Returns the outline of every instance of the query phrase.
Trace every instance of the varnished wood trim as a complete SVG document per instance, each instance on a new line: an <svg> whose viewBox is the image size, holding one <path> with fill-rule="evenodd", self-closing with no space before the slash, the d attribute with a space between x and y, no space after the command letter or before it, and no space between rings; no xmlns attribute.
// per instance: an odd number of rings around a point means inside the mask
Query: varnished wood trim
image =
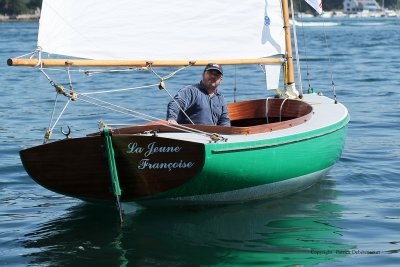
<svg viewBox="0 0 400 267"><path fill-rule="evenodd" d="M271 99L258 99L256 100L252 100L228 104L228 110L231 121L236 121L245 119L266 118L267 114L267 105L268 107L268 117L273 117L277 118L282 117L297 118L306 115L312 111L312 107L308 104L304 102L296 100Z"/></svg>
<svg viewBox="0 0 400 267"><path fill-rule="evenodd" d="M112 137L117 171L122 192L121 201L130 201L137 198L149 196L179 187L194 177L203 168L205 157L205 150L203 144L179 140L170 141L172 139L147 136L119 135ZM112 185L108 167L103 137L95 136L96 137L70 138L22 150L20 154L24 167L32 178L44 187L56 192L66 195L87 200L115 200L112 189Z"/></svg>
<svg viewBox="0 0 400 267"><path fill-rule="evenodd" d="M276 121L281 118L292 118L279 122L267 123L266 112L266 99L259 99L257 100L252 100L230 104L228 105L228 109L232 124L235 125L236 121L241 126L229 126L191 125L184 125L185 127L210 133L227 134L251 134L275 131L299 125L309 120L312 116L312 106L306 103L298 100L286 100L282 106L283 99L268 99L268 121ZM161 122L165 124L150 124L114 129L112 130L113 134L136 134L150 131L163 132L183 132L183 129L172 128L165 122ZM250 119L259 119L264 122L253 126L246 126L246 120ZM101 134L99 133L90 134L90 136Z"/></svg>
<svg viewBox="0 0 400 267"><path fill-rule="evenodd" d="M44 66L80 66L103 67L122 66L120 67L140 66L144 67L150 65L155 67L178 66L187 66L191 65L196 66L204 66L212 62L224 65L256 64L282 64L285 60L281 58L266 58L244 59L219 59L197 60L98 60L76 59L42 59L40 62L38 59L22 58L11 58L6 61L9 66L29 66L33 67L41 64Z"/></svg>

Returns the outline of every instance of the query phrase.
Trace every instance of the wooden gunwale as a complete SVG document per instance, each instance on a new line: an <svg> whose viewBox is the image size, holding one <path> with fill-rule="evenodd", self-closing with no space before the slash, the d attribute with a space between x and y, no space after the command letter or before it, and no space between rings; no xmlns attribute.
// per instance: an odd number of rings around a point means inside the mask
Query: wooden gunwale
<svg viewBox="0 0 400 267"><path fill-rule="evenodd" d="M211 133L226 134L233 134L244 135L268 132L284 129L296 126L306 122L313 116L313 108L307 103L297 100L269 99L258 99L228 104L228 110L231 120L232 126L218 126L185 124L184 126L188 128ZM112 129L112 134L134 134L143 133L148 131L165 132L183 132L188 130L176 128L171 128L166 121L159 121L159 122L123 128ZM246 123L252 120L262 121L258 125L246 126ZM271 123L267 123L267 114L269 121L277 121L280 117L286 120ZM98 135L101 133L93 133L88 136ZM268 115L267 112L267 100L268 102ZM280 110L282 104L282 112Z"/></svg>

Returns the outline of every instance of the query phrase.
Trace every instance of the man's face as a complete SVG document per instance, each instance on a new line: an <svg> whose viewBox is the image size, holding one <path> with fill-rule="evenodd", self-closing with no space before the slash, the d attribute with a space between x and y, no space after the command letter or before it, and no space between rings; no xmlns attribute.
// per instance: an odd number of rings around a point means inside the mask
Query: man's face
<svg viewBox="0 0 400 267"><path fill-rule="evenodd" d="M204 86L208 89L212 89L214 90L219 86L222 81L222 76L220 72L216 70L208 70L204 72L203 77L203 82Z"/></svg>

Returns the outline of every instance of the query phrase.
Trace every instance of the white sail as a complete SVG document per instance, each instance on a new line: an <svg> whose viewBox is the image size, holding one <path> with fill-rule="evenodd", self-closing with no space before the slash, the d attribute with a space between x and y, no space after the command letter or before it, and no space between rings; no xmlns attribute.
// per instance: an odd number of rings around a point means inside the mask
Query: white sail
<svg viewBox="0 0 400 267"><path fill-rule="evenodd" d="M61 55L92 59L170 60L230 59L247 59L267 57L273 55L285 53L284 42L284 32L282 19L281 4L279 0L250 0L242 1L220 0L149 0L143 1L129 0L43 0L38 39L38 45L44 52Z"/></svg>

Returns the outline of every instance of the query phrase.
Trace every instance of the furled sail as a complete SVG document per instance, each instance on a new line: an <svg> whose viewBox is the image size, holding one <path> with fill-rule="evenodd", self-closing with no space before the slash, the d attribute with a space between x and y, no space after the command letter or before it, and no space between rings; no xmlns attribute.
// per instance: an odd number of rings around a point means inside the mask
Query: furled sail
<svg viewBox="0 0 400 267"><path fill-rule="evenodd" d="M216 0L148 0L144 1L132 0L43 0L38 39L38 46L46 53L91 59L171 60L246 59L261 58L285 53L283 24L281 8L281 2L277 0L248 0L244 1Z"/></svg>

